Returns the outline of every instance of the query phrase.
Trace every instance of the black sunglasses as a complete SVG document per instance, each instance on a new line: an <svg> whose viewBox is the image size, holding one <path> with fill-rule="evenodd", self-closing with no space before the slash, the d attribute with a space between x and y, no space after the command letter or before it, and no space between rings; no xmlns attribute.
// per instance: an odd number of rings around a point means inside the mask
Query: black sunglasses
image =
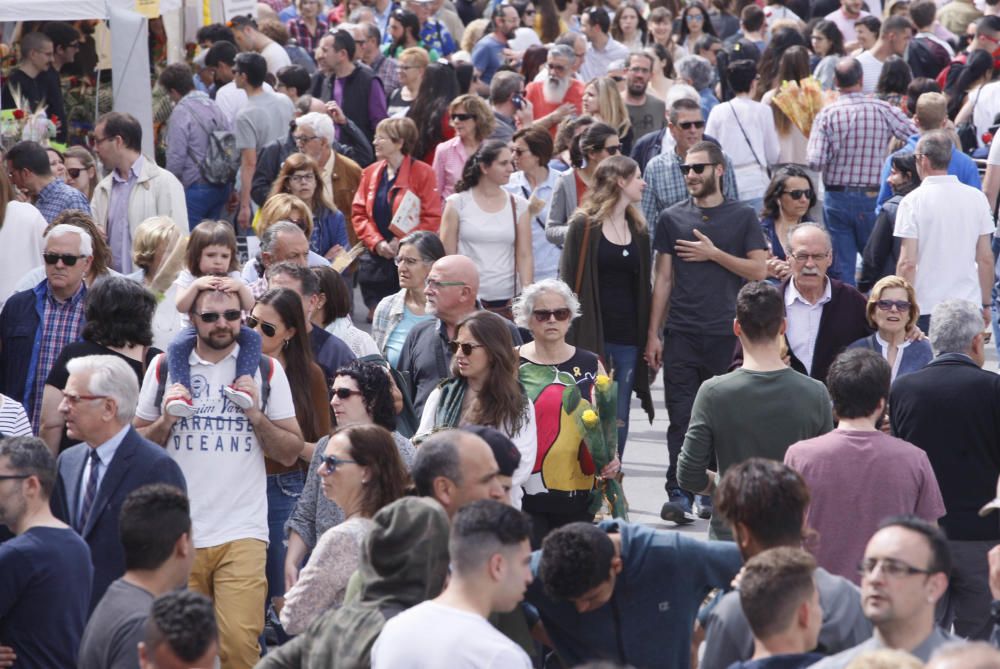
<svg viewBox="0 0 1000 669"><path fill-rule="evenodd" d="M263 321L253 316L249 316L246 321L246 325L251 329L255 329L259 326L264 335L270 337L274 337L276 333L276 327L272 324Z"/></svg>
<svg viewBox="0 0 1000 669"><path fill-rule="evenodd" d="M610 156L617 155L620 151L621 148L620 145L615 145L611 146L606 146L602 149Z"/></svg>
<svg viewBox="0 0 1000 669"><path fill-rule="evenodd" d="M363 393L357 390L352 390L348 388L341 387L339 388L332 388L332 394L337 397L343 400L349 399L352 396L357 395L361 396Z"/></svg>
<svg viewBox="0 0 1000 669"><path fill-rule="evenodd" d="M465 356L470 356L474 349L482 347L482 344L462 343L455 341L450 341L448 344L448 348L452 355L456 354L459 348Z"/></svg>
<svg viewBox="0 0 1000 669"><path fill-rule="evenodd" d="M198 314L199 318L206 323L214 323L221 317L230 322L241 320L242 315L241 311L237 309L232 309L230 310L226 310L220 314L219 312L206 312Z"/></svg>
<svg viewBox="0 0 1000 669"><path fill-rule="evenodd" d="M679 127L685 130L688 130L692 128L696 128L700 129L705 127L705 120L700 120L698 121L688 121L676 123Z"/></svg>
<svg viewBox="0 0 1000 669"><path fill-rule="evenodd" d="M359 464L353 460L339 458L331 455L322 457L322 463L326 468L329 473L333 473L337 469L339 465L346 464Z"/></svg>
<svg viewBox="0 0 1000 669"><path fill-rule="evenodd" d="M683 175L688 175L692 170L696 174L702 174L706 167L713 166L717 163L707 163L681 164L680 169Z"/></svg>
<svg viewBox="0 0 1000 669"><path fill-rule="evenodd" d="M84 255L58 254L54 253L43 253L43 259L46 264L51 265L55 265L61 260L63 264L70 267L75 265L79 259L88 257Z"/></svg>
<svg viewBox="0 0 1000 669"><path fill-rule="evenodd" d="M86 169L84 168L66 168L67 174L73 179L77 179L81 173Z"/></svg>
<svg viewBox="0 0 1000 669"><path fill-rule="evenodd" d="M787 190L782 192L787 195L796 200L800 199L804 197L808 199L812 199L814 193L812 189L797 189L793 190Z"/></svg>
<svg viewBox="0 0 1000 669"><path fill-rule="evenodd" d="M549 321L553 317L558 321L562 322L568 320L571 315L569 308L559 308L561 309L549 310L538 309L531 312L536 321L542 323Z"/></svg>
<svg viewBox="0 0 1000 669"><path fill-rule="evenodd" d="M21 480L29 478L32 474L19 474L15 475L0 475L0 481L7 480Z"/></svg>
<svg viewBox="0 0 1000 669"><path fill-rule="evenodd" d="M464 113L455 113L451 115L451 119L458 121L464 121L473 119L475 115Z"/></svg>

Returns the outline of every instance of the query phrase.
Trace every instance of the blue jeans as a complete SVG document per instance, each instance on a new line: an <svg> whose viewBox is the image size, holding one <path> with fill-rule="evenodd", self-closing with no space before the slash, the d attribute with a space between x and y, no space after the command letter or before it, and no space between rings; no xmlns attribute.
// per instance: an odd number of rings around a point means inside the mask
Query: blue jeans
<svg viewBox="0 0 1000 669"><path fill-rule="evenodd" d="M268 585L267 604L269 605L274 597L284 596L284 564L286 552L284 525L291 514L303 490L306 476L301 470L297 471L267 476L267 488L269 543L267 551L266 572Z"/></svg>
<svg viewBox="0 0 1000 669"><path fill-rule="evenodd" d="M828 190L825 194L823 205L824 218L833 243L833 266L839 279L852 286L856 285L856 273L857 255L863 250L874 227L876 195L866 195L867 192L845 192Z"/></svg>
<svg viewBox="0 0 1000 669"><path fill-rule="evenodd" d="M185 197L188 216L189 229L193 230L195 226L205 219L215 220L219 218L229 195L230 189L229 185L200 184L198 183L185 188Z"/></svg>
<svg viewBox="0 0 1000 669"><path fill-rule="evenodd" d="M629 425L630 406L635 377L635 372L638 356L638 347L605 342L604 347L608 365L614 373L614 379L618 384L617 407L618 435L618 453L620 459L623 455L628 435Z"/></svg>

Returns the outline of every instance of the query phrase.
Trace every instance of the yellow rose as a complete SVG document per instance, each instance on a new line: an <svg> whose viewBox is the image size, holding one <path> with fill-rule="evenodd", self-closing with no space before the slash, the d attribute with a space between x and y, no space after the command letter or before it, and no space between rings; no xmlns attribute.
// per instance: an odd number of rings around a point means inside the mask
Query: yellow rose
<svg viewBox="0 0 1000 669"><path fill-rule="evenodd" d="M582 417L582 421L586 427L592 429L598 426L600 421L599 417L595 411L591 409L583 411Z"/></svg>
<svg viewBox="0 0 1000 669"><path fill-rule="evenodd" d="M607 391L611 383L610 377L606 375L598 375L596 378L595 383L599 391Z"/></svg>

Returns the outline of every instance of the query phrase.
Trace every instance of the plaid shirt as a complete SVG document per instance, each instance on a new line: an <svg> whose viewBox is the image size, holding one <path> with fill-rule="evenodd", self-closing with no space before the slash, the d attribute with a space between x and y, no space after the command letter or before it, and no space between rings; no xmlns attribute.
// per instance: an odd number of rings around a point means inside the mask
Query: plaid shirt
<svg viewBox="0 0 1000 669"><path fill-rule="evenodd" d="M391 97L394 91L399 88L398 67L398 63L395 59L379 54L376 60L371 66L375 73L382 82L385 95L387 100Z"/></svg>
<svg viewBox="0 0 1000 669"><path fill-rule="evenodd" d="M91 211L89 204L85 196L78 190L66 184L61 179L54 179L38 193L35 206L50 225L58 215L68 209L80 209L89 215Z"/></svg>
<svg viewBox="0 0 1000 669"><path fill-rule="evenodd" d="M881 170L892 136L905 141L918 130L900 109L880 100L857 93L842 94L836 102L823 109L816 117L808 143L807 162L812 169L822 172L824 185L829 186L864 187L878 190Z"/></svg>
<svg viewBox="0 0 1000 669"><path fill-rule="evenodd" d="M651 234L655 235L656 224L659 216L664 210L680 202L687 200L689 196L685 181L679 166L683 163L683 159L672 149L669 153L656 156L647 164L643 177L646 185L641 202L641 207ZM724 198L730 200L738 200L739 196L733 167L728 154L724 154L725 168L722 184Z"/></svg>
<svg viewBox="0 0 1000 669"><path fill-rule="evenodd" d="M406 289L402 289L396 293L383 298L377 306L373 316L371 335L380 351L384 352L386 343L390 334L403 319L405 307Z"/></svg>
<svg viewBox="0 0 1000 669"><path fill-rule="evenodd" d="M79 340L84 322L84 304L86 293L86 286L82 283L72 297L64 302L58 302L47 286L44 302L39 351L35 372L31 411L31 423L37 431L40 426L42 396L47 377L52 367L65 345Z"/></svg>
<svg viewBox="0 0 1000 669"><path fill-rule="evenodd" d="M298 45L304 49L312 57L316 47L323 35L327 34L328 28L328 24L317 18L317 28L315 33L311 33L308 27L301 18L295 18L288 21L287 26L290 38L295 39Z"/></svg>

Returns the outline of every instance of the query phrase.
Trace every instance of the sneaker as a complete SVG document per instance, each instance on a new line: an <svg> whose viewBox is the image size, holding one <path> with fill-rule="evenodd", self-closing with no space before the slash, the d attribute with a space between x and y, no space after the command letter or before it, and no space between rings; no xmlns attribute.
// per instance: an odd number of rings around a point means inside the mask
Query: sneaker
<svg viewBox="0 0 1000 669"><path fill-rule="evenodd" d="M195 415L195 411L192 404L191 400L183 397L174 397L167 400L165 407L165 412L169 415L180 418L189 418Z"/></svg>
<svg viewBox="0 0 1000 669"><path fill-rule="evenodd" d="M691 501L687 494L678 488L672 487L668 489L669 500L662 505L660 516L663 520L671 521L679 525L690 524L696 520L696 516L692 512Z"/></svg>
<svg viewBox="0 0 1000 669"><path fill-rule="evenodd" d="M253 399L251 395L245 392L230 386L223 386L223 392L231 402L245 411L253 407Z"/></svg>
<svg viewBox="0 0 1000 669"><path fill-rule="evenodd" d="M701 495L696 495L693 510L694 514L703 519L710 519L713 511L713 504L711 496Z"/></svg>

